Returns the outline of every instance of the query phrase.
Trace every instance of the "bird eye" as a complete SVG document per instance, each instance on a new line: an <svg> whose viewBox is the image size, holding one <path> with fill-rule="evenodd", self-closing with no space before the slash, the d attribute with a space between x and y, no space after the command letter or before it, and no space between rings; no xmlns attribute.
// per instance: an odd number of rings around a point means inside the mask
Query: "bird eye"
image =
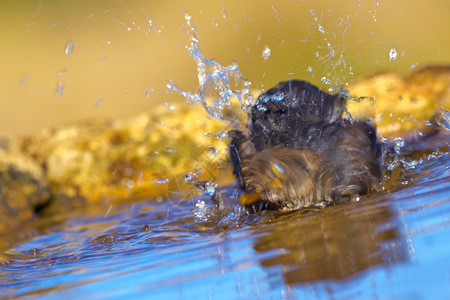
<svg viewBox="0 0 450 300"><path fill-rule="evenodd" d="M285 165L277 161L271 161L271 166L272 170L276 176L276 177L280 178L284 175L285 171Z"/></svg>

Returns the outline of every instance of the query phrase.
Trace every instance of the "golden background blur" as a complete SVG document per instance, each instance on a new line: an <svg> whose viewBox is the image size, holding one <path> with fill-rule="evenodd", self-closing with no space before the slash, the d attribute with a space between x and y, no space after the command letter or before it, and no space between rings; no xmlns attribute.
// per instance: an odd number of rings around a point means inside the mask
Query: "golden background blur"
<svg viewBox="0 0 450 300"><path fill-rule="evenodd" d="M39 132L42 128L89 118L118 117L132 116L166 102L185 101L180 95L168 92L166 85L169 79L183 89L194 90L197 86L196 66L185 47L189 42L189 34L184 18L184 12L189 12L200 36L200 46L205 57L214 59L225 66L237 60L241 71L255 89L268 89L278 81L294 78L304 79L325 88L330 87L322 82L322 77L329 79L331 86L350 82L375 70L386 69L405 72L428 63L450 62L450 0L429 1L411 0L391 1L386 0L334 1L271 1L267 0L237 1L132 1L120 0L76 1L36 0L32 1L3 1L0 13L0 135L14 136ZM397 51L397 60L389 59L390 48ZM266 60L262 54L266 47L270 48L270 55ZM73 45L73 52L65 54L68 45Z"/></svg>

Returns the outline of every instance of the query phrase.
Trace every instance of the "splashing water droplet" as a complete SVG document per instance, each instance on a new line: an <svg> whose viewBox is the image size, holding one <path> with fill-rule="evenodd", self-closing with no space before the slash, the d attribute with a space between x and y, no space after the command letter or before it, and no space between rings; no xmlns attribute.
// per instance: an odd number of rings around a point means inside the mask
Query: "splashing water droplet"
<svg viewBox="0 0 450 300"><path fill-rule="evenodd" d="M335 51L332 46L329 42L327 42L327 46L329 50L329 53L332 58L335 57Z"/></svg>
<svg viewBox="0 0 450 300"><path fill-rule="evenodd" d="M195 178L193 174L191 173L189 173L184 176L184 180L187 182L190 182Z"/></svg>
<svg viewBox="0 0 450 300"><path fill-rule="evenodd" d="M197 169L195 172L194 174L194 172L190 172L184 175L184 180L187 182L195 182L195 181L198 177L198 176L202 171L201 169Z"/></svg>
<svg viewBox="0 0 450 300"><path fill-rule="evenodd" d="M170 104L167 102L165 102L164 105L166 108L172 111L176 110L175 109L175 106Z"/></svg>
<svg viewBox="0 0 450 300"><path fill-rule="evenodd" d="M397 51L395 47L392 47L389 52L389 61L393 62L397 60L397 55L398 57Z"/></svg>
<svg viewBox="0 0 450 300"><path fill-rule="evenodd" d="M440 108L437 113L435 119L436 123L440 125L442 127L447 130L450 130L450 111L444 108Z"/></svg>
<svg viewBox="0 0 450 300"><path fill-rule="evenodd" d="M158 184L165 184L169 182L169 179L166 177L159 177L155 179L155 182Z"/></svg>
<svg viewBox="0 0 450 300"><path fill-rule="evenodd" d="M198 34L192 23L190 15L185 14L185 18L191 33L190 39L191 43L187 48L191 56L195 61L197 65L197 69L199 86L196 92L190 92L179 88L170 81L166 85L169 90L175 91L185 97L188 103L197 103L201 104L209 115L218 120L226 120L222 112L225 107L231 107L231 98L237 98L242 108L246 109L251 106L254 102L249 89L251 83L243 77L238 68L238 64L235 62L228 66L224 66L213 60L206 59L200 50L199 43Z"/></svg>
<svg viewBox="0 0 450 300"><path fill-rule="evenodd" d="M327 77L322 77L321 80L322 82L328 85L332 83L331 82L330 79L325 78Z"/></svg>
<svg viewBox="0 0 450 300"><path fill-rule="evenodd" d="M29 74L24 74L20 82L21 87L22 86L26 84L25 83L27 82L29 76L27 75Z"/></svg>
<svg viewBox="0 0 450 300"><path fill-rule="evenodd" d="M259 103L256 107L258 111L265 112L267 109L267 107L260 104Z"/></svg>
<svg viewBox="0 0 450 300"><path fill-rule="evenodd" d="M133 180L129 179L131 180L127 180L126 182L126 186L129 190L130 189L134 188L135 184Z"/></svg>
<svg viewBox="0 0 450 300"><path fill-rule="evenodd" d="M209 218L208 213L208 208L205 201L203 200L198 200L195 204L195 206L193 210L194 217L197 222L204 222L208 221Z"/></svg>
<svg viewBox="0 0 450 300"><path fill-rule="evenodd" d="M265 46L262 53L262 57L263 57L266 62L267 60L271 54L271 49L267 46Z"/></svg>
<svg viewBox="0 0 450 300"><path fill-rule="evenodd" d="M395 152L397 155L400 154L401 148L404 147L404 139L399 137L397 137L396 139L395 137L394 146L395 144L394 148Z"/></svg>
<svg viewBox="0 0 450 300"><path fill-rule="evenodd" d="M97 101L95 105L95 108L97 108L103 103L103 99L101 96Z"/></svg>
<svg viewBox="0 0 450 300"><path fill-rule="evenodd" d="M150 94L153 90L152 88L148 87L145 89L145 98L148 99L150 95Z"/></svg>
<svg viewBox="0 0 450 300"><path fill-rule="evenodd" d="M153 23L152 20L148 19L150 20L148 20L146 26L147 24L147 31L150 33L152 31L152 27Z"/></svg>
<svg viewBox="0 0 450 300"><path fill-rule="evenodd" d="M64 88L65 88L63 83L59 82L58 81L55 93L55 96L58 98L62 96L64 92Z"/></svg>
<svg viewBox="0 0 450 300"><path fill-rule="evenodd" d="M218 150L213 147L210 147L208 150L209 153L215 157L219 156L218 155Z"/></svg>
<svg viewBox="0 0 450 300"><path fill-rule="evenodd" d="M56 77L60 77L67 73L67 70L65 69L63 69L56 74Z"/></svg>
<svg viewBox="0 0 450 300"><path fill-rule="evenodd" d="M317 26L317 30L322 33L325 33L325 31L322 25L318 24Z"/></svg>
<svg viewBox="0 0 450 300"><path fill-rule="evenodd" d="M65 49L64 53L67 55L72 54L74 49L74 45L73 42L68 42L67 44L66 42Z"/></svg>
<svg viewBox="0 0 450 300"><path fill-rule="evenodd" d="M214 195L216 188L217 185L215 183L211 182L207 182L205 185L205 190L204 190L207 195L211 197Z"/></svg>

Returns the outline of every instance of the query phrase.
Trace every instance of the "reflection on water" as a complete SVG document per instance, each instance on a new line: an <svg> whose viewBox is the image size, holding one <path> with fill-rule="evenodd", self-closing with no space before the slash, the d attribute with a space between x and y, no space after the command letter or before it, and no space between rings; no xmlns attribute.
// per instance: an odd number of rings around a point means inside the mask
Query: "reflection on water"
<svg viewBox="0 0 450 300"><path fill-rule="evenodd" d="M283 275L286 283L290 284L311 282L321 280L344 280L357 273L378 265L396 263L405 259L406 253L405 246L400 239L399 224L386 199L374 200L369 199L365 202L331 208L323 212L316 212L314 218L310 215L290 221L264 231L254 244L254 248L259 252L277 250L279 255L262 260L261 263L264 267L283 266Z"/></svg>
<svg viewBox="0 0 450 300"><path fill-rule="evenodd" d="M127 297L196 298L323 298L346 299L358 298L431 299L446 299L450 293L450 264L448 259L450 226L450 159L447 146L438 151L415 153L402 159L403 166L392 188L381 193L364 198L359 201L319 210L284 213L268 211L249 213L236 204L236 191L231 187L222 188L223 203L218 208L205 196L197 196L189 200L146 201L132 204L108 205L80 209L65 217L55 216L41 219L16 233L1 238L0 288L2 297L32 296L77 297L120 298ZM420 158L420 162L414 165L410 162Z"/></svg>

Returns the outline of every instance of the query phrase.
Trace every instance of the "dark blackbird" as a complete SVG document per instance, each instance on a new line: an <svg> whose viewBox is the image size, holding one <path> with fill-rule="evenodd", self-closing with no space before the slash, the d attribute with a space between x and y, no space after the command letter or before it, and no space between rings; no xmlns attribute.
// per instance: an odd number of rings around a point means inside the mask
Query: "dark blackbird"
<svg viewBox="0 0 450 300"><path fill-rule="evenodd" d="M346 106L346 100L339 95L331 95L304 81L294 80L280 83L260 96L250 111L247 127L249 136L238 130L230 132L232 139L230 146L230 153L234 168L234 173L238 179L243 192L241 196L241 204L246 205L261 201L268 207L280 210L292 210L308 207L323 207L338 202L342 202L374 191L379 181L381 171L377 146L375 129L365 122L343 120L342 116Z"/></svg>

